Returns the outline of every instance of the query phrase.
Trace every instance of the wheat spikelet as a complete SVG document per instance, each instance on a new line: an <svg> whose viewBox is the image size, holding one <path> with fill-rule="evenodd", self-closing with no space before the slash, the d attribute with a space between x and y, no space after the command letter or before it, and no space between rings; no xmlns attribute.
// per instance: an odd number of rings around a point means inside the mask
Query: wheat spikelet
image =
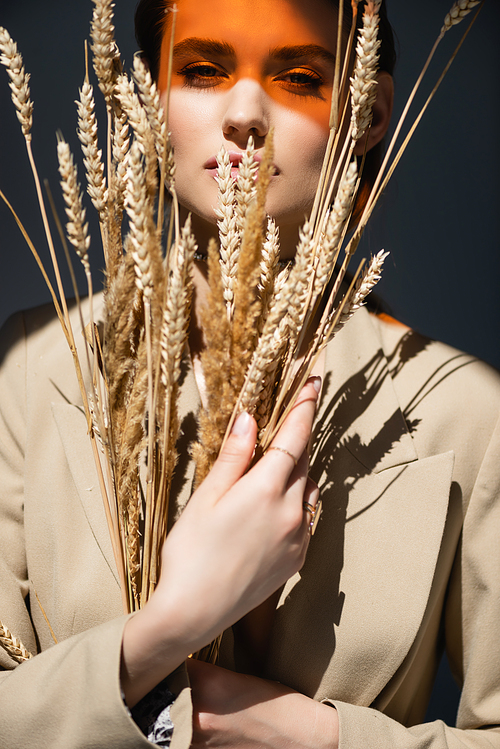
<svg viewBox="0 0 500 749"><path fill-rule="evenodd" d="M30 94L29 83L30 75L25 72L22 56L18 51L17 46L6 29L0 26L0 63L6 67L8 75L10 79L9 85L11 89L11 97L15 107L17 116L22 128L22 131L27 141L31 141L31 135L33 104L30 98Z"/></svg>
<svg viewBox="0 0 500 749"><path fill-rule="evenodd" d="M287 281L292 267L292 263L290 262L278 272L275 278L273 294L270 300L269 305L269 310L273 307L276 302L280 297L282 291Z"/></svg>
<svg viewBox="0 0 500 749"><path fill-rule="evenodd" d="M121 69L119 50L116 44L114 34L113 15L114 3L110 0L93 0L94 6L91 28L93 63L94 69L99 83L99 87L109 108L113 108L113 99L117 76Z"/></svg>
<svg viewBox="0 0 500 749"><path fill-rule="evenodd" d="M454 26L460 23L467 14L471 13L472 9L480 4L482 0L457 0L454 4L449 12L446 16L440 33L443 34Z"/></svg>
<svg viewBox="0 0 500 749"><path fill-rule="evenodd" d="M88 184L87 190L94 206L98 212L100 220L104 220L106 210L107 198L106 181L104 175L104 165L102 161L102 152L98 146L97 131L97 123L95 113L95 102L92 87L86 80L80 90L80 98L77 102L78 114L78 136L81 143Z"/></svg>
<svg viewBox="0 0 500 749"><path fill-rule="evenodd" d="M356 59L353 76L351 80L351 101L352 111L351 120L353 141L359 140L371 123L372 107L376 97L376 80L379 58L378 51L381 41L377 39L379 18L378 13L382 0L368 0L363 15L363 26L360 33L356 50Z"/></svg>
<svg viewBox="0 0 500 749"><path fill-rule="evenodd" d="M12 635L9 629L0 621L0 645L4 648L11 658L19 663L21 663L32 658L32 654L27 650L19 639Z"/></svg>
<svg viewBox="0 0 500 749"><path fill-rule="evenodd" d="M234 297L234 289L240 246L240 237L237 225L237 218L234 211L235 203L235 187L231 172L232 166L228 152L222 147L217 155L217 180L219 188L218 195L218 206L215 211L219 233L220 249L220 262L223 285L223 293L229 318L232 312Z"/></svg>
<svg viewBox="0 0 500 749"><path fill-rule="evenodd" d="M68 144L59 136L57 150L61 180L61 186L65 203L65 209L69 220L66 226L68 238L75 249L86 271L90 271L88 256L88 251L90 244L90 237L88 233L88 223L85 223L85 210L82 204L82 198L77 178L77 170Z"/></svg>
<svg viewBox="0 0 500 749"><path fill-rule="evenodd" d="M151 260L148 250L150 235L150 228L148 218L148 203L146 185L141 156L141 150L138 142L134 141L131 148L128 175L125 205L130 222L130 241L133 248L132 252L135 263L136 283L139 290L147 297L152 297L152 277Z"/></svg>

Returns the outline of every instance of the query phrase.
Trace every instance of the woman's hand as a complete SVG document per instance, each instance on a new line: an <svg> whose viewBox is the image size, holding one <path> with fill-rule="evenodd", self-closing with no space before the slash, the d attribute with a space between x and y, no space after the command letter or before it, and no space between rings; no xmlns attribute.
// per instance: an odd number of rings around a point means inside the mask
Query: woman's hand
<svg viewBox="0 0 500 749"><path fill-rule="evenodd" d="M181 517L169 534L163 548L161 577L156 590L146 607L129 620L124 630L122 684L127 702L130 707L184 660L265 600L302 566L309 541L309 513L304 511L302 502L317 503L318 489L307 479L308 458L307 451L319 389L319 379L315 378L306 385L274 441L281 450L271 450L245 474L253 455L256 436L256 421L245 413L239 417L213 469L191 498Z"/></svg>
<svg viewBox="0 0 500 749"><path fill-rule="evenodd" d="M188 670L192 689L193 709L193 734L192 749L203 749L213 746L223 749L252 749L264 747L271 749L338 749L338 726L337 713L334 708L315 701L278 683L236 673L198 661L188 660Z"/></svg>

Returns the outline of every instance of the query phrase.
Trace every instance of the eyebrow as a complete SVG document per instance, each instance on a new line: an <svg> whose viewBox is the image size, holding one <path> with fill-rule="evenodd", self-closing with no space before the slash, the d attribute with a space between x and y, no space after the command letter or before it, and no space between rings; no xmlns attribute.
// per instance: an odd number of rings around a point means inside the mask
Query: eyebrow
<svg viewBox="0 0 500 749"><path fill-rule="evenodd" d="M210 39L194 37L189 37L175 44L173 50L174 55L179 55L193 53L212 55L216 55L228 57L236 57L236 52L233 46L227 43Z"/></svg>
<svg viewBox="0 0 500 749"><path fill-rule="evenodd" d="M277 47L270 51L270 56L281 61L285 62L306 57L312 57L323 60L329 63L335 63L335 55L322 46L313 44L307 44L305 45L289 45L281 47Z"/></svg>
<svg viewBox="0 0 500 749"><path fill-rule="evenodd" d="M236 51L234 47L228 43L207 38L189 37L177 43L174 47L174 55L178 55L194 53L209 55L216 55L226 57L236 57ZM335 62L335 55L322 46L313 44L307 44L303 45L288 45L271 49L269 53L271 58L284 62L313 57L332 64Z"/></svg>

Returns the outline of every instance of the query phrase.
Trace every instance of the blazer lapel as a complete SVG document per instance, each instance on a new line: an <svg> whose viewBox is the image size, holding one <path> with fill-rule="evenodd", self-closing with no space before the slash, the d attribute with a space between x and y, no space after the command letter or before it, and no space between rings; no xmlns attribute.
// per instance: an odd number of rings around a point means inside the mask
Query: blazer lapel
<svg viewBox="0 0 500 749"><path fill-rule="evenodd" d="M89 438L87 434L87 425L85 416L81 409L74 405L58 403L52 403L52 411L65 452L71 474L86 517L100 551L103 555L118 585L118 576L107 523L95 464Z"/></svg>
<svg viewBox="0 0 500 749"><path fill-rule="evenodd" d="M304 568L285 585L276 614L267 675L319 699L331 697L357 704L370 705L404 660L418 631L428 600L446 520L454 457L452 452L419 460L399 404L376 328L365 310L360 310L328 348L325 383L312 455L311 474L322 490L323 512L316 535L312 538Z"/></svg>
<svg viewBox="0 0 500 749"><path fill-rule="evenodd" d="M72 403L78 402L78 392L73 388L74 392L64 393L60 390L67 403L52 403L52 411L64 449L71 474L86 517L100 551L103 555L115 579L119 582L94 459L87 431L86 421L82 408ZM179 457L171 487L170 522L174 521L189 499L193 480L194 465L189 455L189 446L196 436L196 419L195 414L199 406L199 397L192 368L187 355L183 362L180 381L181 386L178 403L179 421L181 426L178 447Z"/></svg>

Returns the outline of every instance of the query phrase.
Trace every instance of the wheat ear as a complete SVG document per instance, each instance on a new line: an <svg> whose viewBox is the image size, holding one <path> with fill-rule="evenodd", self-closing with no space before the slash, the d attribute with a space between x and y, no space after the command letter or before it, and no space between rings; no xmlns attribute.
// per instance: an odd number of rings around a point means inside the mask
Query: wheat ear
<svg viewBox="0 0 500 749"><path fill-rule="evenodd" d="M4 648L11 658L19 663L21 663L32 658L32 654L28 651L19 639L15 637L5 625L0 620L0 645Z"/></svg>
<svg viewBox="0 0 500 749"><path fill-rule="evenodd" d="M148 220L148 202L145 178L142 165L141 150L138 142L134 141L131 148L125 205L130 222L130 241L133 248L132 253L135 261L136 283L139 290L147 297L152 297L152 278L151 259L149 253L150 226Z"/></svg>
<svg viewBox="0 0 500 749"><path fill-rule="evenodd" d="M108 107L112 109L114 92L117 76L121 68L119 51L115 41L113 18L114 3L109 0L93 0L94 6L91 28L93 60L94 69L99 83L99 87L105 98Z"/></svg>
<svg viewBox="0 0 500 749"><path fill-rule="evenodd" d="M77 178L77 170L68 144L58 135L57 151L61 181L61 186L67 215L69 219L66 228L69 241L75 249L87 273L91 272L88 257L88 250L90 246L90 236L88 232L88 225L85 221L85 210L82 204L82 197Z"/></svg>
<svg viewBox="0 0 500 749"><path fill-rule="evenodd" d="M157 184L157 165L156 150L153 133L145 110L141 104L139 97L135 90L133 81L129 80L125 74L118 77L115 93L120 104L127 116L130 124L134 131L137 141L145 158L145 165L146 183L149 195L153 198L156 194Z"/></svg>
<svg viewBox="0 0 500 749"><path fill-rule="evenodd" d="M378 13L382 0L368 0L363 16L363 26L360 33L356 50L356 59L353 78L351 78L352 134L353 141L359 140L365 133L371 122L373 104L376 98L377 73L379 56L378 51L381 42L377 39L379 19Z"/></svg>
<svg viewBox="0 0 500 749"><path fill-rule="evenodd" d="M178 247L174 248L175 260L168 283L167 298L165 307L161 340L162 359L161 363L162 381L165 388L177 382L180 372L180 363L186 340L186 336L189 319L190 300L192 288L192 266L197 245L191 230L191 220L190 215L181 231Z"/></svg>
<svg viewBox="0 0 500 749"><path fill-rule="evenodd" d="M263 324L268 313L272 297L275 290L275 286L279 268L278 262L280 254L279 231L273 219L269 217L267 223L266 239L262 247L262 257L260 265L261 274L259 287L261 299L261 314L259 320L259 335L262 331Z"/></svg>
<svg viewBox="0 0 500 749"><path fill-rule="evenodd" d="M164 156L164 148L166 150L165 158L166 162L165 177L167 186L172 187L174 182L175 170L175 164L165 117L165 113L156 84L153 80L150 72L140 56L136 54L134 58L134 76L140 96L141 101L146 113L149 124L153 133L158 159L161 167Z"/></svg>
<svg viewBox="0 0 500 749"><path fill-rule="evenodd" d="M219 233L220 249L220 262L223 287L223 294L227 309L228 319L232 313L234 297L234 290L240 246L240 239L235 212L235 187L231 172L232 166L228 152L222 147L217 155L217 182L219 187L218 196L218 206L215 211Z"/></svg>
<svg viewBox="0 0 500 749"><path fill-rule="evenodd" d="M259 165L255 158L255 150L253 138L251 135L248 140L246 148L242 155L242 159L238 168L238 177L236 185L236 197L237 203L236 208L237 226L240 233L244 229L247 211L256 195L256 185L255 180Z"/></svg>
<svg viewBox="0 0 500 749"><path fill-rule="evenodd" d="M30 98L30 94L29 83L30 75L25 72L22 56L18 51L17 46L6 29L0 26L0 63L6 67L8 75L10 79L9 85L11 89L11 95L16 111L17 116L22 128L22 132L27 140L31 140L32 116L33 104Z"/></svg>
<svg viewBox="0 0 500 749"><path fill-rule="evenodd" d="M104 175L104 165L102 161L102 151L98 148L97 133L97 123L95 113L95 103L92 86L85 80L80 93L80 98L77 102L78 114L78 136L81 143L88 184L87 190L101 221L104 220L106 210L107 196L106 181Z"/></svg>
<svg viewBox="0 0 500 749"><path fill-rule="evenodd" d="M445 33L455 25L459 24L463 19L466 16L477 6L483 1L481 0L457 0L454 4L449 12L446 16L441 30L441 34Z"/></svg>
<svg viewBox="0 0 500 749"><path fill-rule="evenodd" d="M316 271L314 290L314 296L320 294L330 279L337 257L346 224L351 214L357 180L357 164L354 160L349 166L345 175L339 186L333 206L327 220L325 229L321 242Z"/></svg>
<svg viewBox="0 0 500 749"><path fill-rule="evenodd" d="M383 265L385 260L389 253L382 250L373 257L365 273L360 277L344 305L341 313L337 321L330 330L328 326L325 330L324 343L330 341L344 326L357 310L365 304L366 298L380 279ZM331 319L333 320L336 314L332 312Z"/></svg>

